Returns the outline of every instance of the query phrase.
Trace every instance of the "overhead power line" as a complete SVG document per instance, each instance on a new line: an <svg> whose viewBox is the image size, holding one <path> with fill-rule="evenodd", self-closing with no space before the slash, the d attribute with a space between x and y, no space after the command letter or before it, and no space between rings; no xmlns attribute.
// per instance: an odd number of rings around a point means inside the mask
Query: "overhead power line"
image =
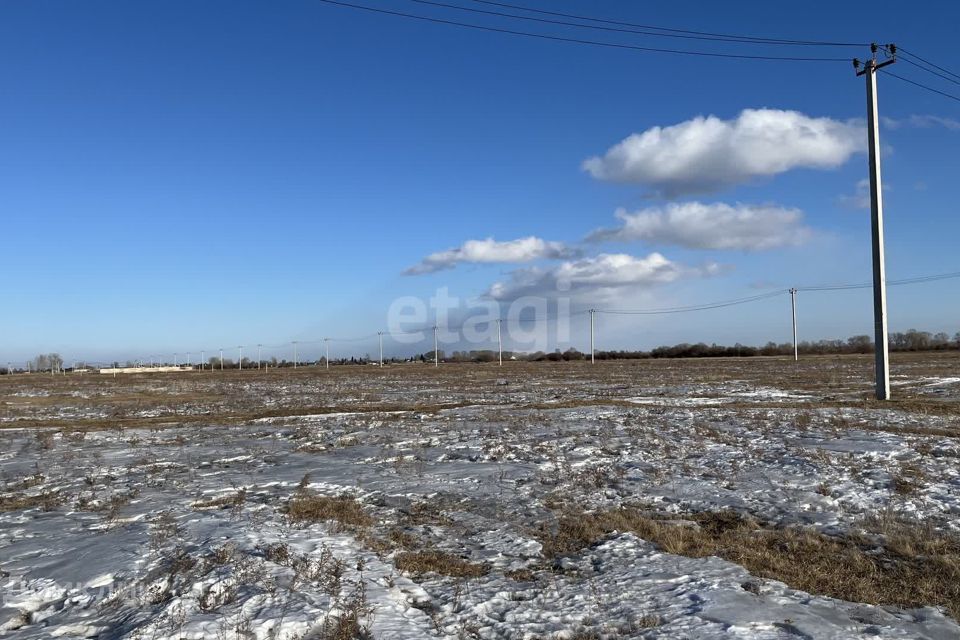
<svg viewBox="0 0 960 640"><path fill-rule="evenodd" d="M869 46L871 43L857 43L786 39L729 34L680 29L641 24L566 13L551 11L488 0L470 0L475 3L525 11L538 14L555 16L605 24L668 32L678 34L684 34L713 39L723 39L733 42L739 42L747 44L768 44L812 46L863 47Z"/></svg>
<svg viewBox="0 0 960 640"><path fill-rule="evenodd" d="M880 72L902 81L926 90L933 93L938 94L947 98L960 102L960 96L954 95L931 87L924 84L904 77L884 69Z"/></svg>
<svg viewBox="0 0 960 640"><path fill-rule="evenodd" d="M947 74L959 80L960 80L960 74L955 73L924 58L899 46L898 50L900 54L904 54L907 56Z"/></svg>
<svg viewBox="0 0 960 640"><path fill-rule="evenodd" d="M618 315L655 315L681 313L713 309L739 305L775 297L789 293L791 289L781 289L758 295L691 306L638 310L596 309L594 313ZM909 285L948 279L960 278L960 271L893 280L887 280L887 285L892 286ZM844 284L795 287L795 290L801 292L832 291L872 288L872 283L846 283Z"/></svg>
<svg viewBox="0 0 960 640"><path fill-rule="evenodd" d="M538 33L456 21L429 16L414 14L336 0L316 0L323 3L363 11L452 26L560 42L625 50L703 57L752 60L806 62L849 62L848 58L793 56L775 56L742 54L661 48L592 40Z"/></svg>
<svg viewBox="0 0 960 640"><path fill-rule="evenodd" d="M951 272L893 280L887 280L887 286L898 286L936 281L948 279L960 278L960 271L956 272ZM825 291L859 289L863 289L873 287L872 283L854 283L850 284L825 285L817 286L797 287L797 291Z"/></svg>
<svg viewBox="0 0 960 640"><path fill-rule="evenodd" d="M901 57L900 60L906 63L929 73L954 84L960 85L960 80L952 78L949 76L924 66L906 57Z"/></svg>
<svg viewBox="0 0 960 640"><path fill-rule="evenodd" d="M654 315L680 313L720 308L738 305L771 298L782 295L789 290L783 289L749 297L691 306L643 310L610 310L596 309L594 313L618 315Z"/></svg>
<svg viewBox="0 0 960 640"><path fill-rule="evenodd" d="M482 3L541 14L572 18L578 20L603 23L604 24L587 24L554 19L520 15L520 14L472 8L433 0L409 0L414 3L503 18L600 31L659 37L741 44L768 45L781 46L787 45L854 46L861 47L866 45L851 43L831 43L754 38L716 34L689 32L645 25L637 25L546 11L500 3Z"/></svg>

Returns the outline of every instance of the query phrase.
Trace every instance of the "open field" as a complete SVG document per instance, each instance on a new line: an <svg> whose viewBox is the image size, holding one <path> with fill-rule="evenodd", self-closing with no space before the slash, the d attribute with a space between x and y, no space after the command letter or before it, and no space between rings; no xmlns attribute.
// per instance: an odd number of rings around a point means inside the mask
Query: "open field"
<svg viewBox="0 0 960 640"><path fill-rule="evenodd" d="M872 357L659 360L588 363L350 367L116 376L0 376L0 635L16 638L79 637L196 638L957 638L960 613L960 353L893 356L894 402L872 401Z"/></svg>

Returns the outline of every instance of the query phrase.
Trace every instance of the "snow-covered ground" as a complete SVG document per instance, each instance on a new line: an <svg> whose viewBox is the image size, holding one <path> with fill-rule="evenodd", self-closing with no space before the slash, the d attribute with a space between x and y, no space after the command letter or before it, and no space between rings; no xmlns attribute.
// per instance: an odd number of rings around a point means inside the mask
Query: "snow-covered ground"
<svg viewBox="0 0 960 640"><path fill-rule="evenodd" d="M67 379L0 380L0 635L15 638L84 637L187 638L400 638L958 638L960 626L935 606L904 610L836 600L756 577L725 559L674 556L628 531L617 531L563 558L544 558L541 531L572 505L586 513L638 506L680 519L695 512L734 510L773 526L801 525L836 536L851 532L871 515L890 513L924 522L936 531L960 533L960 357L904 362L896 390L913 400L895 408L867 401L866 359L824 360L795 369L787 360L539 365L368 368L290 372ZM297 519L288 508L299 497L337 498L360 509L328 520ZM450 571L416 570L404 561L429 553L453 563Z"/></svg>

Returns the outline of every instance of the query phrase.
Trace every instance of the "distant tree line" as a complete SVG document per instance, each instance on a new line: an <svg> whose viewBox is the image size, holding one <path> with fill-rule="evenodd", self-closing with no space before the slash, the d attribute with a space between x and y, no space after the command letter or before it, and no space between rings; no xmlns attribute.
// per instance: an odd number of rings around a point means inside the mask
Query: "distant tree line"
<svg viewBox="0 0 960 640"><path fill-rule="evenodd" d="M599 360L674 358L738 357L793 355L793 344L769 342L759 347L739 344L729 345L706 344L701 342L657 347L649 351L635 350L597 350L594 357ZM889 334L889 346L893 352L906 352L960 350L960 331L951 337L945 332L935 333L911 329L905 332L897 332ZM869 335L858 335L843 339L798 342L798 353L805 355L848 354L866 354L874 352L874 343ZM572 348L563 351L524 353L503 351L503 360L542 361L572 361L589 359L589 354ZM28 372L59 372L63 370L63 358L56 353L38 355L27 363L27 369L0 367L0 375ZM497 350L454 350L449 356L443 351L437 352L441 362L496 362L500 356ZM435 356L433 350L405 358L384 358L384 364L411 362L433 363ZM375 364L379 361L366 354L362 357L331 358L330 365L360 365ZM273 357L261 363L270 368L286 368L294 366L294 362ZM297 366L325 366L325 358L313 361L298 361ZM208 358L207 369L219 369L221 365L219 356ZM238 362L224 357L223 369L238 369ZM257 361L243 357L243 369L257 368ZM86 368L90 365L78 363L77 368ZM134 366L134 362L128 361L125 366Z"/></svg>
<svg viewBox="0 0 960 640"><path fill-rule="evenodd" d="M700 343L682 343L671 346L661 346L649 351L597 351L596 359L686 358L707 357L737 357L793 355L793 342L779 343L769 342L761 347L738 344L731 346ZM892 351L902 352L960 350L960 331L951 338L947 333L933 333L912 329L905 332L897 332L889 334L889 346ZM874 351L874 342L869 335L857 335L843 340L839 339L798 342L797 349L799 353L805 355L848 354L868 354Z"/></svg>
<svg viewBox="0 0 960 640"><path fill-rule="evenodd" d="M733 346L701 343L682 343L670 346L660 346L648 351L638 350L597 350L594 357L599 360L675 358L734 357L793 355L793 343L769 343L758 347L737 343ZM936 351L960 349L960 331L951 338L947 333L933 333L912 329L905 332L891 333L889 337L891 351ZM865 354L874 352L874 343L869 335L858 335L842 340L838 339L798 342L798 353L805 355L846 354ZM543 361L572 361L589 359L589 352L585 353L573 348L562 351L558 349L552 352L519 353L504 351L504 360ZM494 350L472 350L468 351L454 351L446 358L442 351L439 358L445 362L494 362L498 360L498 352ZM433 362L433 351L413 357L414 361Z"/></svg>

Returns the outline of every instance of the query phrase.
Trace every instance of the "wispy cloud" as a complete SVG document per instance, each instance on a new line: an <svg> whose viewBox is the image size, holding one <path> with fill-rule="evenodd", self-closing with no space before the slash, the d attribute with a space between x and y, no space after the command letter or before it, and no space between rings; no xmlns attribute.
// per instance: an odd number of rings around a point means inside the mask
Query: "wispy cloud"
<svg viewBox="0 0 960 640"><path fill-rule="evenodd" d="M869 209L871 205L870 192L870 183L868 178L863 178L855 184L853 193L842 195L838 197L838 202L843 206L854 209ZM890 190L890 185L887 183L883 183L882 190L885 195Z"/></svg>
<svg viewBox="0 0 960 640"><path fill-rule="evenodd" d="M565 262L550 268L526 268L513 271L509 280L492 285L486 295L491 298L502 301L528 296L551 298L559 296L567 296L578 301L599 301L621 296L632 291L643 290L687 278L702 277L716 274L722 270L719 265L711 264L700 267L690 267L669 260L661 254L654 252L642 258L626 254L604 254Z"/></svg>
<svg viewBox="0 0 960 640"><path fill-rule="evenodd" d="M925 114L915 114L905 118L900 119L888 117L882 117L881 120L884 126L893 130L904 128L942 128L953 131L960 131L960 120L947 117Z"/></svg>
<svg viewBox="0 0 960 640"><path fill-rule="evenodd" d="M559 242L552 242L531 236L514 240L499 242L491 238L480 240L468 240L459 247L431 254L426 257L417 264L405 270L403 275L420 275L453 268L459 263L521 263L541 259L567 259L579 256L579 251Z"/></svg>
<svg viewBox="0 0 960 640"><path fill-rule="evenodd" d="M840 196L839 199L840 204L849 208L860 209L866 209L870 208L869 179L865 178L858 181L855 185L853 193Z"/></svg>
<svg viewBox="0 0 960 640"><path fill-rule="evenodd" d="M697 249L758 251L802 244L810 239L813 230L802 224L803 216L801 210L771 205L684 202L649 208L630 213L623 209L616 210L615 216L623 223L620 227L598 229L587 236L587 241L644 241L654 244L679 246Z"/></svg>
<svg viewBox="0 0 960 640"><path fill-rule="evenodd" d="M723 120L715 116L699 117L667 127L656 127L632 135L612 147L602 156L591 157L583 162L583 169L599 180L643 185L666 197L715 192L756 178L775 175L797 168L829 169L842 165L853 154L866 148L863 126L857 120L841 121L825 117L814 118L799 112L769 109L746 109L733 120Z"/></svg>

